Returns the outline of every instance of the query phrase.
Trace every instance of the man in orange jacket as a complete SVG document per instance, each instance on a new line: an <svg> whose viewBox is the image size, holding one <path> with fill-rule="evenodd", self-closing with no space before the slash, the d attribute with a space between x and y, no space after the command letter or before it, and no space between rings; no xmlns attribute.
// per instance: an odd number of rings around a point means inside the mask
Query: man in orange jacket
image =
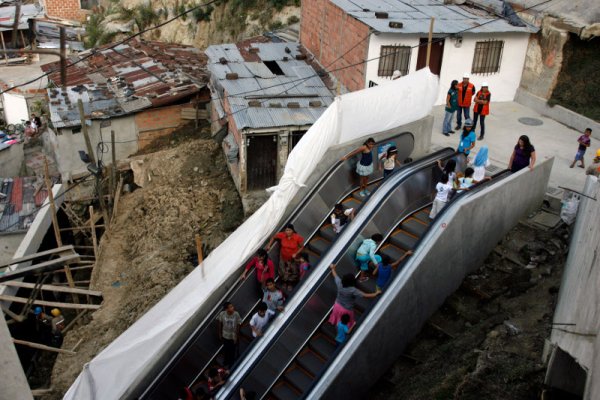
<svg viewBox="0 0 600 400"><path fill-rule="evenodd" d="M457 125L454 130L460 130L462 126L462 118L464 114L465 120L470 119L470 109L472 101L472 98L476 91L474 85L469 82L470 76L468 72L463 75L463 81L457 86L458 92L458 100Z"/></svg>
<svg viewBox="0 0 600 400"><path fill-rule="evenodd" d="M475 131L477 124L479 118L481 125L480 135L478 140L483 140L485 132L485 118L489 113L489 104L491 100L491 94L488 89L488 82L483 82L481 90L477 92L477 93L474 99L475 104L473 109L474 113L474 117L473 130Z"/></svg>

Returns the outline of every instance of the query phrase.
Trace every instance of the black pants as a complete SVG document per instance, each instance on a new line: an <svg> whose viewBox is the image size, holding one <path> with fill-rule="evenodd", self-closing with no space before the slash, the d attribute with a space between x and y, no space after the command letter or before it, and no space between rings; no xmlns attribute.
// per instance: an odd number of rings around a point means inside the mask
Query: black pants
<svg viewBox="0 0 600 400"><path fill-rule="evenodd" d="M481 128L480 132L480 136L483 137L485 133L485 121L484 123L486 116L484 115L482 115L476 112L474 113L473 130L474 131L475 131L477 124L478 118L480 118Z"/></svg>
<svg viewBox="0 0 600 400"><path fill-rule="evenodd" d="M223 347L224 361L225 365L227 368L231 368L231 367L235 361L236 357L236 354L237 346L234 340L222 338L223 343Z"/></svg>

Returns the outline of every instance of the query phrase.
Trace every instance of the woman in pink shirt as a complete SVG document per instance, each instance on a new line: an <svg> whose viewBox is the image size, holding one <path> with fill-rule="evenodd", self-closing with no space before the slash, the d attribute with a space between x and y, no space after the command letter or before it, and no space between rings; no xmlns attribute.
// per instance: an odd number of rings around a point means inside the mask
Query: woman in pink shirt
<svg viewBox="0 0 600 400"><path fill-rule="evenodd" d="M266 280L275 276L274 265L270 259L267 252L263 249L259 249L256 254L250 261L246 266L244 271L241 277L241 280L245 280L248 272L253 266L256 270L256 276L259 283L264 287Z"/></svg>

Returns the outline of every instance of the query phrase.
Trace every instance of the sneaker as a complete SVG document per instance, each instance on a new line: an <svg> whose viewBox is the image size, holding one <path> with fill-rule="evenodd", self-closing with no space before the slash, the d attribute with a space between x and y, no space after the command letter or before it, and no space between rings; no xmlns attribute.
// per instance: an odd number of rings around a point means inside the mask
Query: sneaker
<svg viewBox="0 0 600 400"><path fill-rule="evenodd" d="M480 141L484 139L484 136L480 135L478 138L479 142Z"/></svg>
<svg viewBox="0 0 600 400"><path fill-rule="evenodd" d="M449 133L453 134L456 132L454 130L450 130Z"/></svg>
<svg viewBox="0 0 600 400"><path fill-rule="evenodd" d="M364 197L366 196L365 191L360 191L359 194L360 197Z"/></svg>
<svg viewBox="0 0 600 400"><path fill-rule="evenodd" d="M461 126L457 125L454 129L457 131L461 129Z"/></svg>
<svg viewBox="0 0 600 400"><path fill-rule="evenodd" d="M359 278L359 282L364 282L369 280L370 279L366 276Z"/></svg>
<svg viewBox="0 0 600 400"><path fill-rule="evenodd" d="M448 137L450 136L449 133L443 132L442 134Z"/></svg>
<svg viewBox="0 0 600 400"><path fill-rule="evenodd" d="M371 192L369 192L369 191L365 189L364 192L365 195L367 196L371 194Z"/></svg>

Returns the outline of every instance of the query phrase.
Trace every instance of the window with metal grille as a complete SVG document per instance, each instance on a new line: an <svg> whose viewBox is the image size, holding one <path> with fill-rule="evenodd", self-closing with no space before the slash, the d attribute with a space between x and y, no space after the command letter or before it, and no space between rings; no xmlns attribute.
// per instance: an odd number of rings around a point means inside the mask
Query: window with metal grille
<svg viewBox="0 0 600 400"><path fill-rule="evenodd" d="M472 67L471 73L475 74L490 74L499 72L503 49L504 41L494 40L490 40L477 42L476 43Z"/></svg>
<svg viewBox="0 0 600 400"><path fill-rule="evenodd" d="M378 76L383 77L392 77L394 70L399 70L403 76L408 74L411 52L411 47L407 46L381 46L380 59L379 58Z"/></svg>

